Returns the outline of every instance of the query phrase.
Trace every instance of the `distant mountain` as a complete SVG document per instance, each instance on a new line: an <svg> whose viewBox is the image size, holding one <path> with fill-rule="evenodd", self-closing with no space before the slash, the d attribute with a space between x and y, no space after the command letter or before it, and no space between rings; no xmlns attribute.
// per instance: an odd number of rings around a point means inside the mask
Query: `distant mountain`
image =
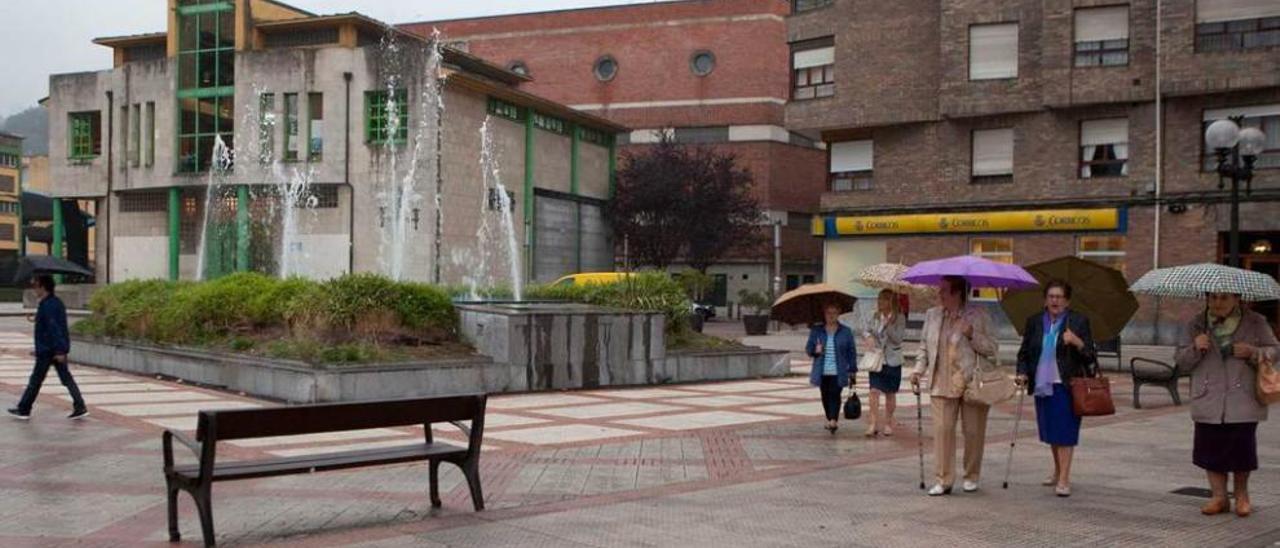
<svg viewBox="0 0 1280 548"><path fill-rule="evenodd" d="M25 155L46 155L48 151L48 125L47 114L43 107L32 107L7 117L0 119L0 131L18 135L25 137L23 146Z"/></svg>

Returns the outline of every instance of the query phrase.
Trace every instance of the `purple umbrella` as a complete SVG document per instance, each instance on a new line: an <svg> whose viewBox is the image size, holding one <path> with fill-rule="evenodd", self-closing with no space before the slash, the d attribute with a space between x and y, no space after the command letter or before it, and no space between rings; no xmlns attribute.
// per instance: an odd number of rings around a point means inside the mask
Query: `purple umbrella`
<svg viewBox="0 0 1280 548"><path fill-rule="evenodd" d="M958 276L966 279L973 288L1027 289L1040 286L1038 281L1024 269L1016 265L1000 263L974 256L957 256L943 259L921 262L911 267L900 279L915 284L924 284L933 285L938 283L946 276Z"/></svg>

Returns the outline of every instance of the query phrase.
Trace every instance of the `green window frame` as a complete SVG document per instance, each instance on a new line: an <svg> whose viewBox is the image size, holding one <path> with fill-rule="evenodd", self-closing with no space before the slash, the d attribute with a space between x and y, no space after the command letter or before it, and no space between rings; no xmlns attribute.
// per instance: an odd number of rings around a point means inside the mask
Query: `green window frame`
<svg viewBox="0 0 1280 548"><path fill-rule="evenodd" d="M229 147L233 146L235 108L234 103L235 3L225 0L180 0L177 9L177 33L178 48L176 62L177 100L175 172L194 173L207 170L212 163L212 149L217 138L221 138Z"/></svg>
<svg viewBox="0 0 1280 548"><path fill-rule="evenodd" d="M407 91L403 89L396 89L392 97L387 90L373 90L365 92L364 118L365 124L365 140L367 144L403 143L407 141L409 120L409 112ZM394 136L390 135L391 127L388 109L388 102L393 103L398 119L398 125Z"/></svg>
<svg viewBox="0 0 1280 548"><path fill-rule="evenodd" d="M524 121L525 109L514 104L491 96L488 100L487 112L491 115L502 117L514 121Z"/></svg>
<svg viewBox="0 0 1280 548"><path fill-rule="evenodd" d="M323 107L323 94L318 92L310 92L307 96L307 159L311 162L321 161L323 156L323 128L324 124Z"/></svg>
<svg viewBox="0 0 1280 548"><path fill-rule="evenodd" d="M536 128L565 136L568 132L568 124L562 119L536 112L533 112L533 124Z"/></svg>
<svg viewBox="0 0 1280 548"><path fill-rule="evenodd" d="M156 136L155 123L156 109L155 102L151 101L145 103L146 120L144 125L145 131L144 137L146 150L144 157L144 164L147 168L153 166L155 157L155 142Z"/></svg>
<svg viewBox="0 0 1280 548"><path fill-rule="evenodd" d="M612 140L612 136L603 131L592 128L579 126L580 137L582 142L590 143L601 146L609 146Z"/></svg>
<svg viewBox="0 0 1280 548"><path fill-rule="evenodd" d="M101 155L101 117L99 111L69 113L69 158L75 160L93 159Z"/></svg>

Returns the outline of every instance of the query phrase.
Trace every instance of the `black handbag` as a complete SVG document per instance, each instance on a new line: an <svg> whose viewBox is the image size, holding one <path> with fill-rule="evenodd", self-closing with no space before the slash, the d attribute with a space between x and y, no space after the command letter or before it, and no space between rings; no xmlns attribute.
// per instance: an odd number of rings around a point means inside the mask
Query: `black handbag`
<svg viewBox="0 0 1280 548"><path fill-rule="evenodd" d="M860 418L862 412L860 399L853 389L851 378L850 393L844 404L843 409L844 418L848 420L855 420Z"/></svg>

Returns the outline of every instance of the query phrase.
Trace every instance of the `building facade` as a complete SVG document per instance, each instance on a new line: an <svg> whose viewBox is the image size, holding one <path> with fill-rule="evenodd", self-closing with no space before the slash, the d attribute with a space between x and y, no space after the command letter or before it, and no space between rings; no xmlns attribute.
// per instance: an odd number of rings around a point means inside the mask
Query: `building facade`
<svg viewBox="0 0 1280 548"><path fill-rule="evenodd" d="M1280 4L1271 0L967 0L876 2L861 0L796 0L788 20L793 96L787 108L788 127L829 143L828 188L812 230L825 247L824 274L829 283L843 283L863 265L883 261L907 262L971 253L1000 261L1028 264L1071 254L1118 268L1132 281L1154 267L1224 260L1230 218L1229 183L1224 191L1203 140L1204 128L1213 120L1240 115L1243 125L1261 127L1269 136L1249 192L1240 202L1243 266L1277 275L1280 257L1272 246L1280 243L1280 42ZM1141 298L1142 307L1124 335L1131 342L1172 342L1197 303ZM1257 306L1274 323L1280 320L1274 303ZM994 294L977 292L976 298L992 301Z"/></svg>
<svg viewBox="0 0 1280 548"><path fill-rule="evenodd" d="M0 132L0 272L13 273L7 266L14 265L21 252L21 212L19 198L22 188L23 173L22 156L22 137Z"/></svg>
<svg viewBox="0 0 1280 548"><path fill-rule="evenodd" d="M324 278L356 271L381 272L400 279L445 283L512 285L508 259L515 255L524 266L521 277L544 279L580 270L611 267L612 245L601 213L611 193L615 135L626 128L529 93L523 76L356 14L321 16L269 0L170 0L167 32L94 40L114 50L113 69L51 76L49 100L51 193L58 200L85 200L98 205L99 281L145 278L193 279L246 270ZM501 233L505 218L511 219L511 238Z"/></svg>
<svg viewBox="0 0 1280 548"><path fill-rule="evenodd" d="M821 246L809 236L809 220L817 211L824 184L822 144L784 129L785 107L788 100L786 17L791 7L786 0L684 0L400 25L402 29L427 37L438 30L448 43L529 77L529 91L632 128L619 142L622 155L642 152L664 134L678 142L698 144L733 154L753 175L754 191L772 221L781 225L781 290L815 280L820 274ZM717 279L712 301L721 307L737 299L738 290L771 291L776 258L770 245L756 251L735 253L707 271Z"/></svg>

